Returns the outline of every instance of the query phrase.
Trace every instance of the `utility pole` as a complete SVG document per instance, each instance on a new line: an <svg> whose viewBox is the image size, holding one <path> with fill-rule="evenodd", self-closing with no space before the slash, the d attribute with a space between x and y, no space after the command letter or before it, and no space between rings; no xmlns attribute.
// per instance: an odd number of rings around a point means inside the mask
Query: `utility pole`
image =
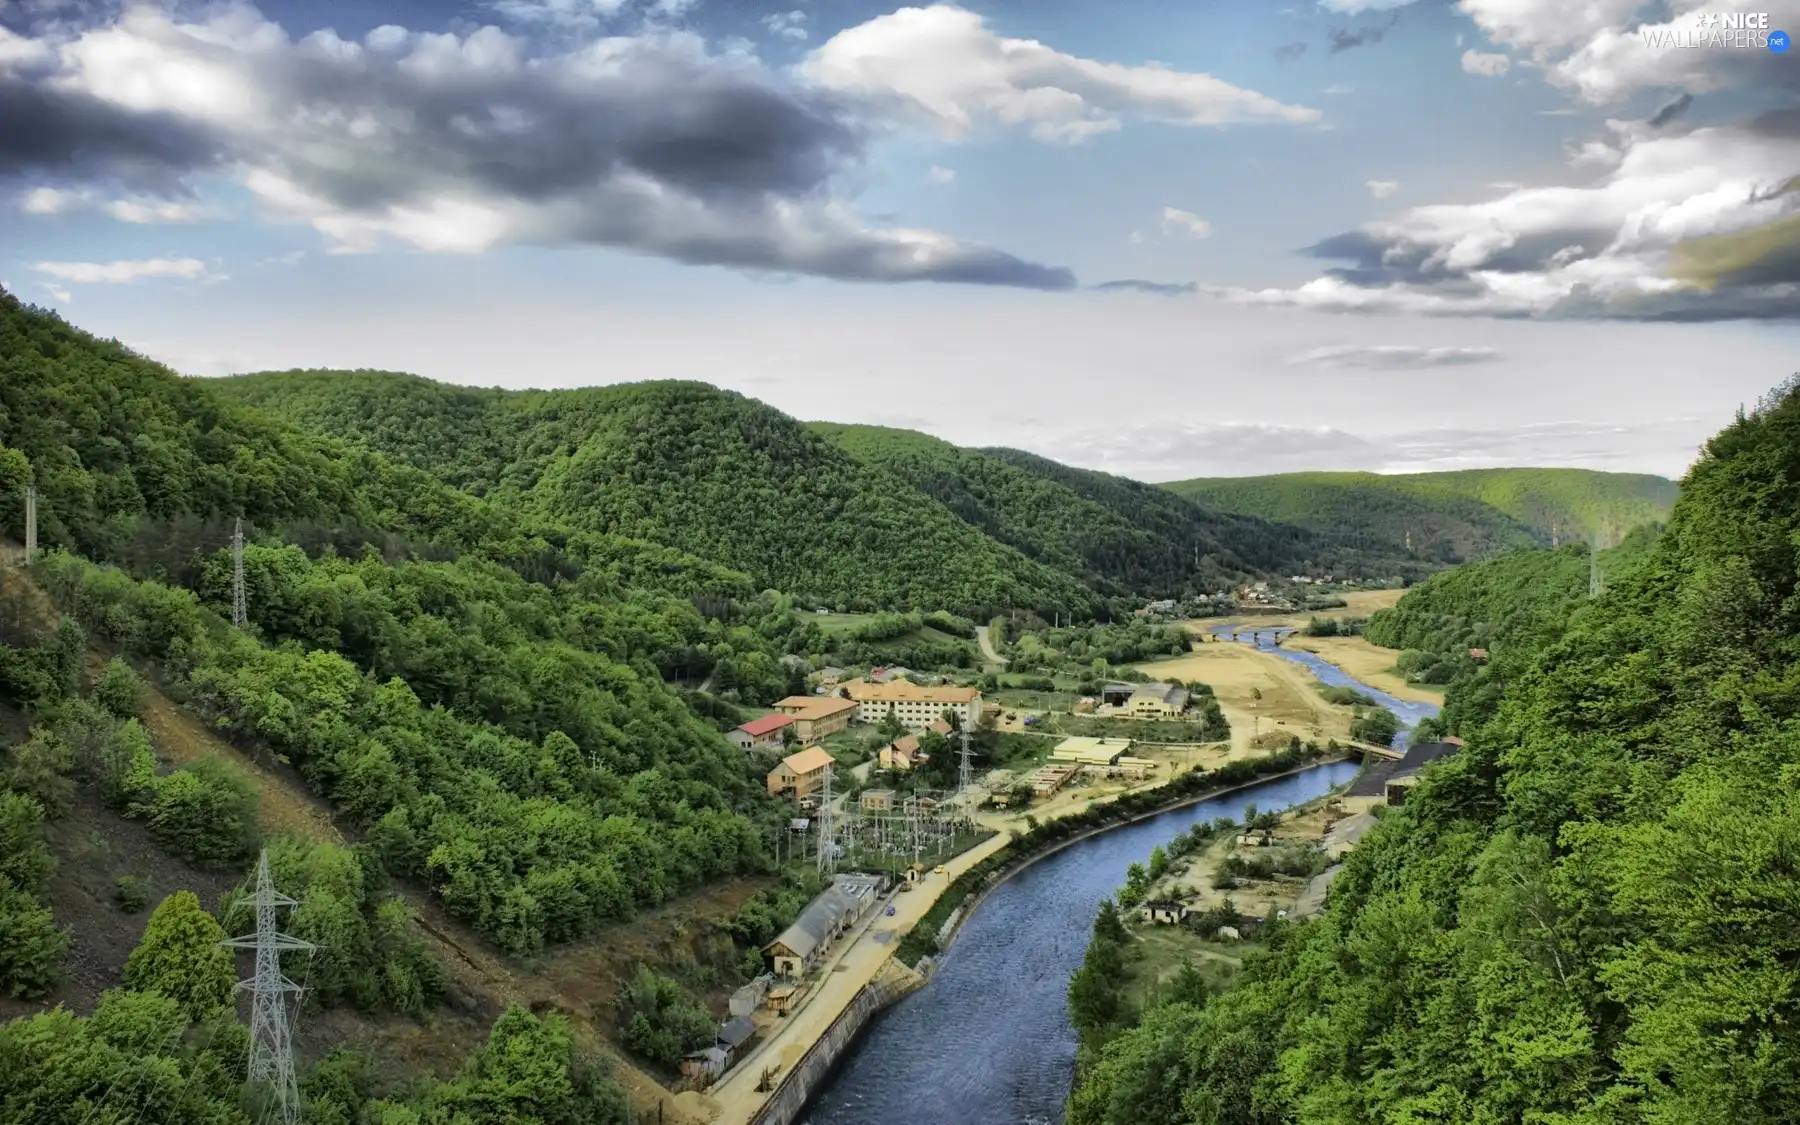
<svg viewBox="0 0 1800 1125"><path fill-rule="evenodd" d="M969 795L973 784L973 766L969 732L966 721L962 726L958 784L959 794L966 799Z"/></svg>
<svg viewBox="0 0 1800 1125"><path fill-rule="evenodd" d="M240 517L236 523L232 540L233 566L232 593L233 597L232 616L232 623L235 628L242 629L247 626L247 602L245 580L243 523Z"/></svg>
<svg viewBox="0 0 1800 1125"><path fill-rule="evenodd" d="M819 815L819 849L817 857L817 868L821 873L830 874L835 870L835 856L833 855L832 838L834 832L831 785L833 776L832 766L828 763L824 768L823 787Z"/></svg>
<svg viewBox="0 0 1800 1125"><path fill-rule="evenodd" d="M24 542L25 560L28 564L34 560L37 549L37 506L38 494L35 486L27 486L25 498L25 538Z"/></svg>
<svg viewBox="0 0 1800 1125"><path fill-rule="evenodd" d="M294 996L293 1010L297 1012L304 989L283 975L279 955L289 951L314 951L314 945L278 931L277 909L297 907L299 903L275 890L266 849L259 856L256 889L249 901L255 906L256 932L221 942L224 947L255 950L255 972L250 980L239 982L239 988L252 993L251 1042L247 1077L251 1083L268 1085L273 1103L264 1113L264 1121L287 1125L298 1125L302 1110L295 1068L288 997Z"/></svg>

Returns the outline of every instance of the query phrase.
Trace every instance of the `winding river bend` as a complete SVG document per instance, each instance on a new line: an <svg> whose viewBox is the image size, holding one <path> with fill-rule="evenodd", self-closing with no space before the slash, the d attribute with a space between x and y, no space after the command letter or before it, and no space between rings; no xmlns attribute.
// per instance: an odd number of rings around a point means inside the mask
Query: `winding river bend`
<svg viewBox="0 0 1800 1125"><path fill-rule="evenodd" d="M965 923L928 983L877 1018L801 1120L808 1125L1021 1125L1034 1120L1059 1121L1072 1076L1077 1042L1067 1019L1066 988L1083 958L1098 904L1124 883L1128 866L1191 825L1221 816L1240 818L1247 803L1266 810L1287 808L1322 795L1356 775L1357 764L1342 761L1264 782L1091 837L1043 859L994 888Z"/></svg>
<svg viewBox="0 0 1800 1125"><path fill-rule="evenodd" d="M1224 816L1239 818L1248 803L1265 810L1286 809L1323 795L1356 776L1358 765L1341 761L1249 786L1089 838L1042 859L993 889L970 916L926 985L877 1017L809 1107L802 1125L1027 1125L1060 1121L1073 1072L1077 1041L1067 1019L1066 985L1084 957L1097 905L1123 884L1129 864L1144 861L1153 847L1198 822ZM1439 710L1433 705L1402 700L1363 684L1314 654L1288 651L1274 644L1279 631L1220 628L1214 631L1307 667L1325 684L1352 687L1369 695L1403 720L1395 745L1404 747L1414 725Z"/></svg>

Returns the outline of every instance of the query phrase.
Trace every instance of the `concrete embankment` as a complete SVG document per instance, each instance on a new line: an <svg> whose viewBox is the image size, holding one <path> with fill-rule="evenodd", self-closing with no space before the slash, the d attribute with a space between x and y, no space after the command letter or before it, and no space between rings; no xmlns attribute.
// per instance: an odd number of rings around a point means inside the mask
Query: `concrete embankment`
<svg viewBox="0 0 1800 1125"><path fill-rule="evenodd" d="M862 988L847 1007L780 1082L776 1090L752 1121L752 1125L792 1125L803 1113L811 1096L825 1081L842 1056L852 1045L863 1028L877 1013L923 983L923 976L890 959L873 981Z"/></svg>

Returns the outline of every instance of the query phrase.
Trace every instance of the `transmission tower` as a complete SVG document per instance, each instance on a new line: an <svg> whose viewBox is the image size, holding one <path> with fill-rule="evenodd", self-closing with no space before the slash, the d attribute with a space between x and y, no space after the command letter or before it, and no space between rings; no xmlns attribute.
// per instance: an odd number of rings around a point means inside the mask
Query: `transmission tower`
<svg viewBox="0 0 1800 1125"><path fill-rule="evenodd" d="M818 820L819 826L819 847L817 859L818 871L828 875L835 870L835 861L833 836L835 831L832 804L832 766L828 763L824 769L823 786Z"/></svg>
<svg viewBox="0 0 1800 1125"><path fill-rule="evenodd" d="M248 901L255 906L256 932L221 942L225 947L255 950L255 972L251 979L239 982L239 988L252 993L251 1042L247 1077L251 1083L267 1085L273 1098L263 1115L263 1121L294 1125L301 1120L301 1103L297 1082L291 1034L289 996L294 997L292 1010L297 1012L303 989L283 974L279 955L289 951L314 951L314 945L278 931L277 909L295 907L299 903L275 890L266 849L259 858L256 889Z"/></svg>
<svg viewBox="0 0 1800 1125"><path fill-rule="evenodd" d="M232 623L235 628L242 629L247 626L247 603L244 562L244 545L243 524L241 518L236 521L232 542L233 564L232 593L233 600L232 611Z"/></svg>
<svg viewBox="0 0 1800 1125"><path fill-rule="evenodd" d="M27 486L25 498L25 537L24 542L25 560L28 563L34 560L37 549L37 506L38 494L35 486Z"/></svg>
<svg viewBox="0 0 1800 1125"><path fill-rule="evenodd" d="M961 747L960 751L958 791L960 795L967 796L973 785L973 763L969 732L965 721L961 730Z"/></svg>

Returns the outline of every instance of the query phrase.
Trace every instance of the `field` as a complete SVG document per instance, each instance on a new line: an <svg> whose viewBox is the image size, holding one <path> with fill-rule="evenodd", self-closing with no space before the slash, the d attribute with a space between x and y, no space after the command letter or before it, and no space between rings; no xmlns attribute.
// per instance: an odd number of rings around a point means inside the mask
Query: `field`
<svg viewBox="0 0 1800 1125"><path fill-rule="evenodd" d="M1290 733L1321 744L1330 739L1349 741L1350 709L1329 705L1318 695L1316 682L1303 668L1239 643L1200 643L1187 655L1134 665L1148 675L1200 681L1211 686L1232 728L1232 748L1248 751L1258 735Z"/></svg>
<svg viewBox="0 0 1800 1125"><path fill-rule="evenodd" d="M1443 689L1427 685L1410 684L1391 670L1398 653L1369 643L1361 637L1316 637L1296 636L1285 643L1287 647L1316 654L1336 665L1349 675L1397 698L1415 702L1442 703ZM1214 625L1227 623L1266 628L1286 626L1301 630L1312 617L1330 618L1365 617L1396 604L1406 591L1397 589L1352 591L1344 595L1345 607L1298 614L1189 623L1190 631L1207 636Z"/></svg>
<svg viewBox="0 0 1800 1125"><path fill-rule="evenodd" d="M1125 993L1133 1006L1141 1010L1154 1003L1159 992L1176 976L1184 962L1191 961L1214 991L1226 987L1236 976L1241 963L1238 953L1240 946L1203 939L1183 926L1170 925L1138 924L1130 930L1138 960L1131 967L1131 978Z"/></svg>

